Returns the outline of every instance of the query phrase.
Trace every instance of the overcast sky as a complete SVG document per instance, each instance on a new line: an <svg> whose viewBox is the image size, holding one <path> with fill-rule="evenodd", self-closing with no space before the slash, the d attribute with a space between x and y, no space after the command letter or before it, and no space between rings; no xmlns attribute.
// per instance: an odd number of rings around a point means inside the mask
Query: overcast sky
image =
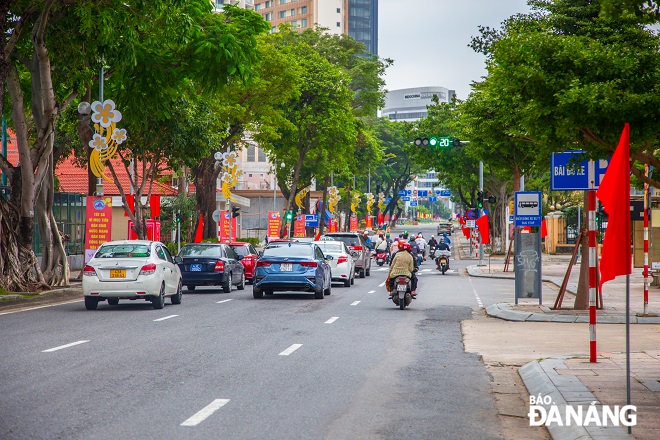
<svg viewBox="0 0 660 440"><path fill-rule="evenodd" d="M394 59L394 64L386 72L386 86L388 90L414 87L439 86L455 90L459 99L466 99L471 89L470 84L485 75L485 57L468 47L472 36L478 36L478 25L500 28L501 21L517 13L530 12L525 0L379 0L379 57Z"/></svg>

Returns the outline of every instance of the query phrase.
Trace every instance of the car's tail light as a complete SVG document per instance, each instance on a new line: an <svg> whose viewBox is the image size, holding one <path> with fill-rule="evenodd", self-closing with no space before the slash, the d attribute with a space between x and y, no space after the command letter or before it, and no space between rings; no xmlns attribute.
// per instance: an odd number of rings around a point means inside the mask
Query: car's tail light
<svg viewBox="0 0 660 440"><path fill-rule="evenodd" d="M319 264L315 261L310 261L306 262L300 262L300 265L304 267L317 267L318 265Z"/></svg>
<svg viewBox="0 0 660 440"><path fill-rule="evenodd" d="M269 267L272 263L268 261L262 261L258 260L256 264L257 267Z"/></svg>
<svg viewBox="0 0 660 440"><path fill-rule="evenodd" d="M150 275L156 272L156 266L154 263L150 263L145 265L141 268L139 275Z"/></svg>
<svg viewBox="0 0 660 440"><path fill-rule="evenodd" d="M346 256L342 255L340 256L339 256L337 260L337 264L346 263L348 261Z"/></svg>
<svg viewBox="0 0 660 440"><path fill-rule="evenodd" d="M349 249L352 250L362 251L363 249L364 248L360 245L356 246L349 246Z"/></svg>
<svg viewBox="0 0 660 440"><path fill-rule="evenodd" d="M216 261L214 269L215 272L224 272L225 268L225 264L224 261L219 260L217 261Z"/></svg>
<svg viewBox="0 0 660 440"><path fill-rule="evenodd" d="M83 275L90 276L97 276L97 274L94 268L89 265L85 265L84 269L83 270Z"/></svg>

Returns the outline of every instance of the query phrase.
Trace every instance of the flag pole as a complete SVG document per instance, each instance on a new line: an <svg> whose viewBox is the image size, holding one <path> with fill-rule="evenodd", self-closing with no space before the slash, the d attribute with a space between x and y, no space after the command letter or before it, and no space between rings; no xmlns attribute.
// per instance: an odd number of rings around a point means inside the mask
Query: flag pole
<svg viewBox="0 0 660 440"><path fill-rule="evenodd" d="M596 190L588 190L588 240L589 262L589 311L590 323L589 327L590 333L590 363L597 363L596 323L597 281L597 260L597 236L595 216L596 206Z"/></svg>
<svg viewBox="0 0 660 440"><path fill-rule="evenodd" d="M626 383L627 405L631 406L631 378L630 355L630 274L626 274ZM632 435L632 426L628 425L628 434ZM630 422L630 410L628 410L627 418Z"/></svg>

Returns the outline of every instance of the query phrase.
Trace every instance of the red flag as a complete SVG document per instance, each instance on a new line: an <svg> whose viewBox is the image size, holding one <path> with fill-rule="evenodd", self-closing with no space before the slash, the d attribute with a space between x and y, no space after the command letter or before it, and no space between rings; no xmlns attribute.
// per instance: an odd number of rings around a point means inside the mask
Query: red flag
<svg viewBox="0 0 660 440"><path fill-rule="evenodd" d="M481 235L482 240L482 244L490 244L489 230L488 215L483 215L476 220L476 225L478 228Z"/></svg>
<svg viewBox="0 0 660 440"><path fill-rule="evenodd" d="M127 194L126 197L128 207L131 213L134 213L135 210L134 201L135 196L132 194ZM124 216L127 217L129 216L127 211L125 209L124 214Z"/></svg>
<svg viewBox="0 0 660 440"><path fill-rule="evenodd" d="M610 162L596 195L601 202L605 211L608 215L608 222L603 243L600 270L600 289L603 283L613 279L617 276L631 273L630 224L630 128L627 122L622 132L619 143Z"/></svg>
<svg viewBox="0 0 660 440"><path fill-rule="evenodd" d="M545 238L547 235L547 224L545 219L543 219L541 223L541 238Z"/></svg>
<svg viewBox="0 0 660 440"><path fill-rule="evenodd" d="M202 241L203 237L203 234L204 222L202 214L200 214L200 216L195 235L194 242L194 243L198 243Z"/></svg>
<svg viewBox="0 0 660 440"><path fill-rule="evenodd" d="M160 208L161 206L160 201L161 203L160 195L151 195L149 200L149 204L151 209L151 214L152 218L160 217Z"/></svg>

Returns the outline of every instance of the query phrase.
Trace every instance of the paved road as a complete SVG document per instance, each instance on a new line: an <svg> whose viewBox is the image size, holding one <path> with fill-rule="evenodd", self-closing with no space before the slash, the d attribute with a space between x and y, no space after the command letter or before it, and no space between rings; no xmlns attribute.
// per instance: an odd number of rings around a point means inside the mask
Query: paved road
<svg viewBox="0 0 660 440"><path fill-rule="evenodd" d="M443 276L427 261L422 267L418 300L402 312L387 300L383 286L387 269L374 266L371 277L360 279L350 288L335 286L330 296L316 301L311 295L287 294L254 300L250 288L225 294L209 288L184 293L183 304L154 311L149 303L126 302L114 307L101 303L97 311L86 311L81 302L0 316L0 378L0 439L52 438L83 439L151 438L174 439L380 439L502 438L485 368L477 355L464 352L459 323L478 309L477 297L483 297L481 283L453 271Z"/></svg>

